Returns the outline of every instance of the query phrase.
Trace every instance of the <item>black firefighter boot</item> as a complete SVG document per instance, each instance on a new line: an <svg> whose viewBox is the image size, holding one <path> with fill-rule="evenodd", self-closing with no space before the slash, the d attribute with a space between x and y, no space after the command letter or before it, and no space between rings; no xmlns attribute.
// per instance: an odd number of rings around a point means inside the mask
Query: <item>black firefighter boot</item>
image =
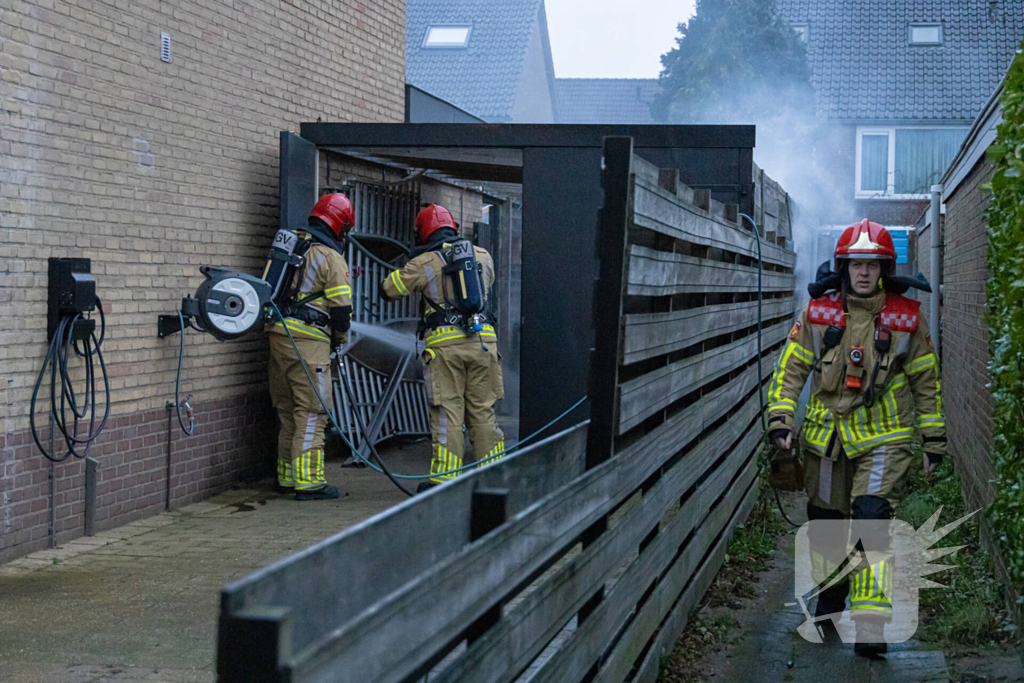
<svg viewBox="0 0 1024 683"><path fill-rule="evenodd" d="M883 655L887 654L887 644L884 639L884 619L868 617L862 617L855 620L856 626L856 639L854 650L857 655L872 659L881 659Z"/></svg>
<svg viewBox="0 0 1024 683"><path fill-rule="evenodd" d="M867 552L885 552L891 547L891 533L889 527L893 511L890 502L885 498L872 495L857 495L852 502L852 518L856 533L859 537L854 546L861 554L865 563L869 563ZM864 613L859 609L855 620L856 632L855 654L876 660L888 652L884 636L884 625L892 618L887 615ZM890 603L891 581L889 586L878 575L878 569L873 566L857 570L865 593L858 598L851 598L851 605L856 608L859 601Z"/></svg>
<svg viewBox="0 0 1024 683"><path fill-rule="evenodd" d="M338 499L340 495L338 488L330 485L325 485L324 487L313 490L297 490L295 494L295 501L301 501L324 500Z"/></svg>
<svg viewBox="0 0 1024 683"><path fill-rule="evenodd" d="M818 596L815 611L816 627L825 645L836 645L843 642L833 620L824 618L828 615L837 614L841 615L846 609L846 598L849 589L848 582L845 581L821 592Z"/></svg>
<svg viewBox="0 0 1024 683"><path fill-rule="evenodd" d="M848 527L844 524L838 524L846 521L845 514L837 510L818 507L808 503L807 508L808 521L812 523L807 533L813 563L816 557L826 568L826 574L834 567L838 567L844 556L846 531ZM834 645L842 642L834 621L823 617L834 614L842 614L846 609L846 601L849 590L849 579L844 579L835 585L820 592L815 609L815 625L825 645ZM815 524L829 519L832 523ZM837 543L837 538L844 539L842 543ZM837 534L836 526L841 529ZM825 577L815 577L820 580Z"/></svg>

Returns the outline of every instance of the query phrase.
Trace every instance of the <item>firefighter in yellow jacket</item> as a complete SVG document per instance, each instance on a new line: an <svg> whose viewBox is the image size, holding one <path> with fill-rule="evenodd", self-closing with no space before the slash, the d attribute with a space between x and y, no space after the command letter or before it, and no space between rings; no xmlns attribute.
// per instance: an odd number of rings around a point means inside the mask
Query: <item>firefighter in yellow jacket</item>
<svg viewBox="0 0 1024 683"><path fill-rule="evenodd" d="M324 431L328 417L319 397L331 406L330 357L332 347L346 342L351 312L351 295L348 266L338 243L354 224L354 207L345 195L337 193L322 196L309 216L309 232L300 232L301 245L297 252L304 252L304 260L289 284L289 304L283 307L284 323L277 319L269 327L270 348L269 381L272 402L278 413L281 425L278 443L278 486L284 493L294 490L296 501L338 499L339 489L326 483L324 468ZM291 333L295 349L284 328L284 324Z"/></svg>
<svg viewBox="0 0 1024 683"><path fill-rule="evenodd" d="M769 388L768 425L770 439L777 449L788 450L793 446L797 401L809 376L812 386L801 433L806 463L804 484L808 497L808 520L834 519L877 520L866 525L879 530L850 540L875 559L865 562L844 581L820 593L815 617L844 612L847 590L850 595L850 615L857 627L856 652L872 658L886 652L884 625L892 620L892 561L888 524L897 501L892 489L912 464L912 445L918 433L923 442L925 472L934 471L946 450L946 433L942 413L939 368L927 326L917 302L901 295L910 285L925 289L927 283L894 277L895 250L891 236L882 226L865 220L844 230L835 252L835 273L824 267L811 291L813 299L795 322ZM844 558L817 554L812 523L810 537L813 577L820 585ZM835 636L833 622L825 620L824 637Z"/></svg>
<svg viewBox="0 0 1024 683"><path fill-rule="evenodd" d="M504 437L495 420L494 403L505 395L495 329L487 317L485 305L495 277L493 259L487 251L458 236L456 222L444 207L431 204L421 210L415 219L420 252L402 268L391 273L382 283L382 297L392 300L417 292L424 298L423 329L425 345L422 358L430 408L433 451L431 466L431 484L421 483L420 491L458 475L449 472L463 465L463 422L467 422L477 460L494 460L504 455Z"/></svg>

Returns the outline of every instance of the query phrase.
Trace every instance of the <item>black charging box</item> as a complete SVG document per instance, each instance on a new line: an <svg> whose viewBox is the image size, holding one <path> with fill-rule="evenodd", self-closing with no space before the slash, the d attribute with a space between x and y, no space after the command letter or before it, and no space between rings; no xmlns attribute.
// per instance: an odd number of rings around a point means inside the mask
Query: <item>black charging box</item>
<svg viewBox="0 0 1024 683"><path fill-rule="evenodd" d="M61 318L65 316L94 311L96 302L96 292L95 281L91 273L91 264L88 258L74 258L52 257L48 259L48 295L47 340L52 341ZM79 340L88 338L95 328L95 321L84 318L77 321L71 331L72 339Z"/></svg>

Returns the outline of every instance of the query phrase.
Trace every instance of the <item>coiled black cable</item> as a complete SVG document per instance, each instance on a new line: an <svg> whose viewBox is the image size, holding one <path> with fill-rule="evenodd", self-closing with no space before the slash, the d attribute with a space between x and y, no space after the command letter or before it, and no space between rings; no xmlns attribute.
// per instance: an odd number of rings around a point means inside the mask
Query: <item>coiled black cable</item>
<svg viewBox="0 0 1024 683"><path fill-rule="evenodd" d="M88 454L92 444L104 428L110 412L110 384L101 348L105 335L105 317L100 299L96 296L95 305L100 317L100 330L98 338L94 328L83 341L80 350L73 333L77 322L88 320L80 313L62 317L57 325L35 385L30 404L30 425L34 441L42 454L52 462L61 462L72 456L84 459ZM49 451L42 443L35 420L38 395L48 368L50 368L50 413L63 438L66 450L62 455ZM84 360L85 384L79 407L79 396L74 387L69 364L72 357L72 351ZM95 365L98 361L103 380L105 397L103 417L96 426L96 376ZM81 422L88 422L88 429L83 437L79 436ZM57 381L58 373L60 377L59 406ZM67 408L71 409L71 421L69 426Z"/></svg>

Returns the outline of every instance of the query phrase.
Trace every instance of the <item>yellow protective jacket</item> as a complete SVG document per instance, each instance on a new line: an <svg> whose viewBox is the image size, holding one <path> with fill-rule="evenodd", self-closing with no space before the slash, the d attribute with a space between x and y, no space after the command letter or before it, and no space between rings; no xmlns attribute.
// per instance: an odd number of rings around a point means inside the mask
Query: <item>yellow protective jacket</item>
<svg viewBox="0 0 1024 683"><path fill-rule="evenodd" d="M383 282L383 289L389 298L397 299L415 292L423 294L435 303L443 306L445 301L443 288L446 285L442 270L446 264L444 257L437 251L429 251L413 258L402 268L391 273ZM467 338L462 328L455 326L442 326L427 330L424 338L427 349L461 343ZM493 259L487 250L474 246L475 257L482 267L482 276L485 293L485 299L489 299L495 278ZM485 324L479 338L485 342L496 342L495 328L490 324ZM436 310L429 303L425 303L425 316ZM449 285L448 297L452 296Z"/></svg>
<svg viewBox="0 0 1024 683"><path fill-rule="evenodd" d="M807 379L811 374L811 392L802 429L803 444L814 452L836 460L840 444L849 457L855 457L883 445L913 441L916 428L930 453L946 453L946 433L942 412L939 370L925 319L920 315L918 302L899 295L881 291L870 297L847 296L845 312L839 292L811 301L795 323L781 355L769 389L768 431L785 428L793 431L798 400ZM878 354L875 344L876 327L891 330L890 348L885 354ZM839 344L826 350L825 333L831 324L843 328ZM877 360L879 369L875 382L875 398L871 405L865 405L865 397ZM863 361L860 368L850 358L854 346L863 348ZM861 389L851 387L858 381L850 378L860 376Z"/></svg>
<svg viewBox="0 0 1024 683"><path fill-rule="evenodd" d="M300 300L314 293L322 292L321 296L308 302L308 305L328 315L330 308L351 306L351 288L349 280L349 268L345 258L335 250L319 242L314 242L305 254L305 266L295 273L292 285L297 285L296 299ZM288 317L285 322L295 339L314 339L328 343L332 341L330 328L311 325L299 319ZM281 321L275 317L267 330L272 333L285 334ZM339 341L343 343L347 342L347 333Z"/></svg>

